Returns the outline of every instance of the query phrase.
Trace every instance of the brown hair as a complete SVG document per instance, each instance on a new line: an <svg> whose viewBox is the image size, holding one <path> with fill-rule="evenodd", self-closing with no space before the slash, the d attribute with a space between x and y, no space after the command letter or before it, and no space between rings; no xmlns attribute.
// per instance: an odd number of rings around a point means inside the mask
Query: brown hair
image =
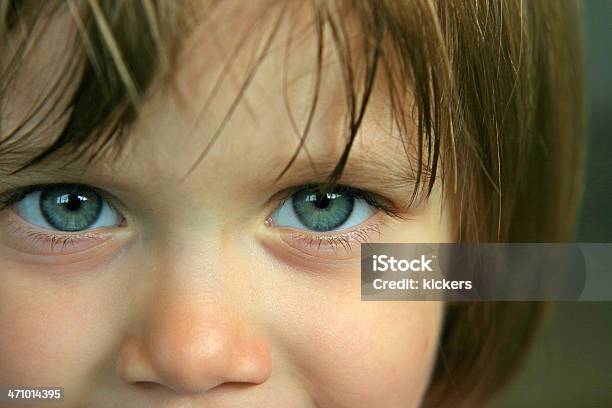
<svg viewBox="0 0 612 408"><path fill-rule="evenodd" d="M523 1L519 0L476 1L452 0L357 0L332 2L313 1L314 28L319 38L319 76L325 29L330 33L341 63L347 90L347 147L335 170L330 174L328 187L337 181L347 160L377 77L384 79L396 124L402 132L411 121L417 124L417 168L419 182L411 199L420 191L428 193L439 179L455 225L454 240L466 242L555 242L572 240L581 188L585 120L579 3L572 0ZM172 64L181 40L197 21L203 8L188 2L145 0L129 2L93 0L44 3L12 0L0 4L0 107L6 104L7 89L52 14L69 10L81 35L72 46L74 60L66 70L81 79L65 109L69 118L63 132L50 146L19 165L16 171L44 160L61 150L77 157L89 152L92 160L118 147L155 75L171 80ZM489 399L515 371L532 337L543 309L542 303L475 302L448 304L438 360L423 405L437 407L479 406ZM3 128L0 115L0 166L7 165L20 144L33 136L34 127L21 124L11 129ZM358 56L352 51L351 37L347 35L349 20L363 33ZM286 3L280 1L279 9L277 23L287 11ZM18 29L26 30L27 36L10 36ZM317 99L315 91L311 106L314 113ZM406 103L409 94L415 105Z"/></svg>

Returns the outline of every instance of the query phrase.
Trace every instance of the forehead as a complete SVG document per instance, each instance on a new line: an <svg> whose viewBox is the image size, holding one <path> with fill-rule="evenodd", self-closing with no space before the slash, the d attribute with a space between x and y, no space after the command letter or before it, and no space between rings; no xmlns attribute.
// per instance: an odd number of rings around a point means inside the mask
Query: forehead
<svg viewBox="0 0 612 408"><path fill-rule="evenodd" d="M114 165L127 173L138 172L145 174L161 169L166 177L176 178L197 168L208 173L214 168L256 175L264 161L280 172L300 145L300 138L308 134L298 158L314 163L334 161L338 159L347 141L349 127L347 95L352 92L359 96L363 73L359 53L354 50L353 83L346 84L346 60L341 62L330 31L317 32L314 13L307 2L223 2L218 6L201 10L203 15L194 31L184 41L174 65L173 81L170 86L155 80L130 132L122 159ZM383 86L376 86L350 160L376 159L380 161L397 159L407 164L402 138L393 128ZM357 51L363 34L347 25L347 34ZM58 47L41 47L37 54L51 58L50 51ZM39 72L41 81L49 80L53 70ZM51 128L41 138L50 141L55 137ZM11 107L26 112L25 102ZM49 32L55 36L65 35L70 30L59 30L60 34Z"/></svg>
<svg viewBox="0 0 612 408"><path fill-rule="evenodd" d="M312 161L334 161L339 158L348 140L350 124L350 94L358 103L363 96L365 68L359 47L364 33L346 27L352 50L352 62L343 61L339 54L347 51L338 49L329 28L318 33L313 11L307 2L296 3L272 2L273 7L263 8L252 4L237 11L230 1L227 6L213 9L185 41L175 65L176 69L172 88L151 93L152 97L146 102L135 131L147 134L148 138L131 138L135 142L142 141L140 148L151 148L153 143L162 151L174 150L180 146L187 148L185 167L194 163L221 163L227 156L242 157L240 165L247 165L250 158L278 161L282 167L300 145L300 139L304 137L304 148L298 157L315 156ZM405 140L393 125L383 77L379 74L352 156L366 158L402 156L402 162L407 160L403 145ZM352 80L347 83L346 64L351 62Z"/></svg>

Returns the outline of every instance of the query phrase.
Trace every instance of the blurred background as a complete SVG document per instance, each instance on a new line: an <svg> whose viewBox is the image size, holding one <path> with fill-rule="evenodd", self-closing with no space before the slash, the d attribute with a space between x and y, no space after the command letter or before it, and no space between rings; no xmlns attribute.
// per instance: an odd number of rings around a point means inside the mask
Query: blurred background
<svg viewBox="0 0 612 408"><path fill-rule="evenodd" d="M560 302L553 305L522 371L491 408L570 407L590 408L595 407L612 407L612 302ZM578 236L578 242L612 242L612 0L583 0L584 31L586 44L589 124L589 140L585 191Z"/></svg>

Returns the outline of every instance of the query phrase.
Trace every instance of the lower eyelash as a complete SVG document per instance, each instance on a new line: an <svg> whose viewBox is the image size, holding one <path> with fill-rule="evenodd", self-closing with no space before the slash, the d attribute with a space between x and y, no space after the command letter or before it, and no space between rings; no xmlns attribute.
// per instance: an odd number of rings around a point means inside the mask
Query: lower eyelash
<svg viewBox="0 0 612 408"><path fill-rule="evenodd" d="M21 236L29 241L29 246L43 248L50 253L58 252L62 252L72 246L73 250L77 245L89 241L100 241L105 239L98 234L86 232L78 234L71 234L69 235L49 233L31 229L16 221L10 220L7 226L11 229L13 234Z"/></svg>
<svg viewBox="0 0 612 408"><path fill-rule="evenodd" d="M60 246L59 251L62 252L70 243L74 249L75 245L75 241L90 240L99 240L100 238L95 236L87 235L78 235L62 236L32 231L25 233L32 241L38 245L50 245L50 252L54 252L56 247Z"/></svg>
<svg viewBox="0 0 612 408"><path fill-rule="evenodd" d="M369 242L371 233L376 233L379 237L381 234L380 228L384 225L384 221L379 221L365 226L361 228L344 233L330 234L321 235L298 232L294 232L291 234L291 238L302 242L308 247L316 247L317 251L324 247L330 248L335 252L341 247L348 252L352 250L351 244L359 244Z"/></svg>

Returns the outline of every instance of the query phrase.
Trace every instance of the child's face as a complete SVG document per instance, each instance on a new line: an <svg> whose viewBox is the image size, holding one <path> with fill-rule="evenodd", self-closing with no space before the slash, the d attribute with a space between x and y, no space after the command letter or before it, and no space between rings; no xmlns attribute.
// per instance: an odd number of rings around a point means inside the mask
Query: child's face
<svg viewBox="0 0 612 408"><path fill-rule="evenodd" d="M438 189L421 206L403 212L405 219L393 218L358 196L338 196L326 203L308 201L304 195L287 190L322 180L337 161L344 146L344 90L336 59L329 51L315 118L304 147L286 176L274 182L298 146L283 94L284 42L288 25L284 24L227 124L203 159L187 174L220 127L258 51L248 40L238 58L228 63L245 24L240 13L231 18L221 10L194 33L179 61L177 79L185 100L180 101L173 92L153 92L128 138L123 155L116 161L88 165L78 162L61 171L50 170L56 162L0 178L1 192L11 187L55 183L77 183L95 187L103 194L81 189L81 199L58 188L31 193L0 215L0 386L64 386L66 406L297 407L384 407L417 406L427 385L436 352L443 305L437 302L361 302L360 297L359 241L386 242L446 242L451 236ZM341 183L376 194L398 208L410 198L410 165L397 132L390 132L385 100L378 94L369 107ZM315 36L302 34L293 44L287 79L287 96L299 129L304 129L315 75ZM46 69L36 75L41 84L55 73ZM18 96L12 109L28 108ZM82 231L57 232L57 225ZM228 22L211 30L215 19ZM319 174L312 170L308 154Z"/></svg>

